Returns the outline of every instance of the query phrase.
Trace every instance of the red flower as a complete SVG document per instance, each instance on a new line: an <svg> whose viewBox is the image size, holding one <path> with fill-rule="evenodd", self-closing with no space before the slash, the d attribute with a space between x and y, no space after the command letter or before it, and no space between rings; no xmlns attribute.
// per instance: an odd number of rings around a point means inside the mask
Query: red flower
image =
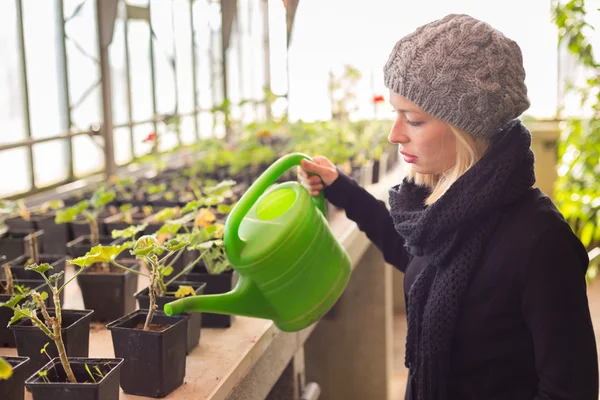
<svg viewBox="0 0 600 400"><path fill-rule="evenodd" d="M151 132L143 141L145 143L152 143L156 141L157 140L157 136L155 132Z"/></svg>
<svg viewBox="0 0 600 400"><path fill-rule="evenodd" d="M382 95L374 95L373 98L373 103L380 103L385 102L384 96Z"/></svg>

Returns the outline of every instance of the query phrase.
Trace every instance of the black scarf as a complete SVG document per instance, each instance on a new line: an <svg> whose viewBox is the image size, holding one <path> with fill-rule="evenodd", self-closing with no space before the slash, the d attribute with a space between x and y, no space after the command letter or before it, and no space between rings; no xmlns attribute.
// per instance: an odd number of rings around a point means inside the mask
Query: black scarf
<svg viewBox="0 0 600 400"><path fill-rule="evenodd" d="M461 300L467 288L471 272L481 259L483 249L498 224L503 209L520 198L535 183L533 154L530 149L531 139L529 131L517 120L512 120L495 135L488 150L482 159L457 180L440 199L430 206L424 206L424 200L430 194L430 190L406 180L390 190L390 200L391 212L396 229L405 240L406 249L411 255L422 257L427 261L427 266L416 279L409 292L407 309L408 327L405 362L410 371L412 399L420 400L446 399L449 359L453 336L459 313Z"/></svg>

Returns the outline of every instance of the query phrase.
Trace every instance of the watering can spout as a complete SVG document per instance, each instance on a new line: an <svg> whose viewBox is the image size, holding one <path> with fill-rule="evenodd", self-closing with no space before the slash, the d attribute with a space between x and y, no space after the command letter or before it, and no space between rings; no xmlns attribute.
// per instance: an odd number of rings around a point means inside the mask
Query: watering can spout
<svg viewBox="0 0 600 400"><path fill-rule="evenodd" d="M267 319L275 319L275 314L271 307L254 283L240 276L238 283L232 291L220 294L190 296L165 304L163 308L165 313L170 316L187 312L202 312L253 317Z"/></svg>

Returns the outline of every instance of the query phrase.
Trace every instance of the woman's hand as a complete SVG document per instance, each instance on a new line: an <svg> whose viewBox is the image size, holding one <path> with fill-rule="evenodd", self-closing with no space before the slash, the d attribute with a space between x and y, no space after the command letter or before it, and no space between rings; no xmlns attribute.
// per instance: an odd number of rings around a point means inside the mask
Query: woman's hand
<svg viewBox="0 0 600 400"><path fill-rule="evenodd" d="M301 160L301 167L298 168L298 173L299 181L309 192L313 196L317 196L324 186L329 186L337 179L339 175L335 165L324 156L317 156L312 158L312 162L306 159Z"/></svg>

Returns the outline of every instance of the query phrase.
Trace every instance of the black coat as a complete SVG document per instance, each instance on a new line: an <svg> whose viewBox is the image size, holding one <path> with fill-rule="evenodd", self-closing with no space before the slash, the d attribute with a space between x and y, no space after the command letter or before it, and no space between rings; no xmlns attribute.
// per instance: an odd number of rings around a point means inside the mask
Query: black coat
<svg viewBox="0 0 600 400"><path fill-rule="evenodd" d="M587 298L585 275L589 260L584 247L549 198L537 189L533 189L507 209L498 228L487 246L480 264L472 274L463 302L453 342L450 383L448 398L454 400L516 400L549 399L598 400L598 369L596 343ZM353 180L340 172L340 178L324 190L326 197L333 205L345 209L346 213L382 252L385 260L405 274L405 297L416 278L425 265L423 259L411 256L405 251L402 237L395 230L392 218L384 202L375 198ZM406 399L410 399L410 376Z"/></svg>

